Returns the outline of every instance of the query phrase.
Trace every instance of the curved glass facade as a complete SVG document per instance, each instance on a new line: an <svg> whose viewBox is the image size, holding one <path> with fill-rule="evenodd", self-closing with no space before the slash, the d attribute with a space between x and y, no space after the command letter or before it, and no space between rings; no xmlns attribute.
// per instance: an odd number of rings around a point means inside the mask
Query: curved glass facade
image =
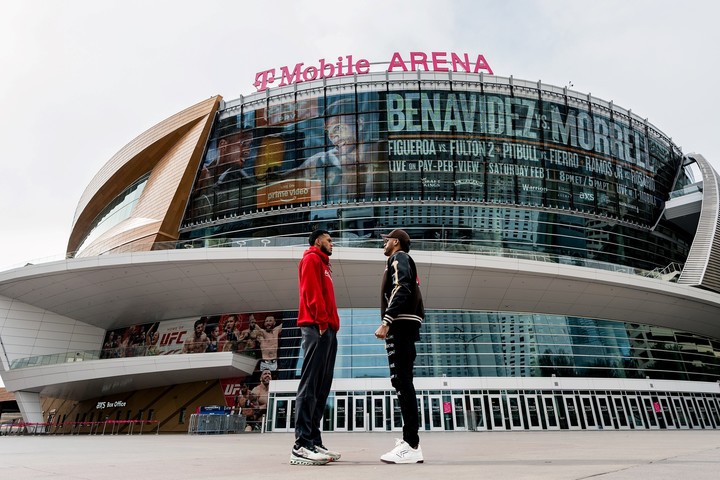
<svg viewBox="0 0 720 480"><path fill-rule="evenodd" d="M181 236L183 243L196 239L197 246L275 246L304 245L310 228L321 227L332 231L336 245L351 247L380 247L382 234L390 228L404 228L412 236L414 248L418 250L440 250L502 256L517 256L552 262L631 272L635 269L650 270L685 261L691 240L686 233L668 228L662 222L654 231L604 219L590 218L558 212L525 208L446 204L431 205L402 202L393 205L315 209L311 211L250 216L186 231Z"/></svg>
<svg viewBox="0 0 720 480"><path fill-rule="evenodd" d="M107 205L91 224L87 235L81 243L76 253L82 252L86 246L90 244L101 235L130 216L141 196L150 175L151 174L147 173L133 183Z"/></svg>
<svg viewBox="0 0 720 480"><path fill-rule="evenodd" d="M421 333L415 371L415 377L581 377L608 378L643 378L703 381L720 381L720 341L667 328L575 317L504 312L463 312L430 310L427 314ZM374 309L340 309L342 328L338 336L339 345L335 378L387 378L389 373L385 348L373 335L378 323L378 311ZM280 356L283 360L278 378L299 378L299 331L285 326L283 330ZM284 320L286 325L294 323L289 311Z"/></svg>
<svg viewBox="0 0 720 480"><path fill-rule="evenodd" d="M223 111L206 154L189 221L214 219L228 214L291 205L356 202L364 200L447 199L568 209L651 225L656 222L662 201L667 198L680 164L681 153L664 135L625 111L601 101L528 86L417 80L314 89L232 105Z"/></svg>
<svg viewBox="0 0 720 480"><path fill-rule="evenodd" d="M257 95L226 104L211 135L181 231L181 239L204 238L212 244L249 245L262 239L265 245L283 245L282 237L305 236L309 225L323 225L349 245L377 238L386 226L407 228L431 250L449 242L462 250L502 255L520 251L577 259L650 270L685 261L691 239L686 233L669 228L660 218L663 204L680 175L681 151L663 134L628 111L601 100L549 86L494 77L490 84L477 77L453 74L453 81L438 75L397 74L380 83L361 79L350 85L313 87L315 81L290 92Z"/></svg>

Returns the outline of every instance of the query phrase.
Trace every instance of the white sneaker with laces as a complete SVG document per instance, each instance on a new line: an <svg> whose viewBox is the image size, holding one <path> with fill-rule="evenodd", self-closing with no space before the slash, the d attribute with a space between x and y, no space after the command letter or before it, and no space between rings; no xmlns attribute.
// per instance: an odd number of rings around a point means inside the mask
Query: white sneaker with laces
<svg viewBox="0 0 720 480"><path fill-rule="evenodd" d="M292 450L290 458L290 465L305 465L309 466L316 465L325 465L332 460L329 456L319 452L315 447L308 448L295 445Z"/></svg>
<svg viewBox="0 0 720 480"><path fill-rule="evenodd" d="M329 457L330 457L330 461L337 461L341 458L341 454L338 452L327 449L324 445L320 444L322 445L316 445L315 447L316 451Z"/></svg>
<svg viewBox="0 0 720 480"><path fill-rule="evenodd" d="M401 439L396 439L395 446L391 451L385 454L380 457L381 461L387 463L402 464L423 463L424 459L420 445L415 449L411 448L408 443Z"/></svg>

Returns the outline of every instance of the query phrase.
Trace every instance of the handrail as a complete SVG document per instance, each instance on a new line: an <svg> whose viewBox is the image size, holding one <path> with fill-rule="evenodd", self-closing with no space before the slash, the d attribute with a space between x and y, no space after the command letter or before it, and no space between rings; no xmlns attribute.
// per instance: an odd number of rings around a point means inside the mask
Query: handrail
<svg viewBox="0 0 720 480"><path fill-rule="evenodd" d="M413 241L413 250L418 251L443 251L500 257L524 259L553 263L568 264L609 271L619 272L649 277L654 270L649 270L592 259L539 251L514 249L484 245L480 245L475 241L456 241L445 239L435 240L422 239ZM164 242L158 242L154 244L154 250L164 250L206 248L248 248L252 247L275 248L298 248L307 246L307 237L274 236L276 237L242 237L204 238ZM337 238L333 242L336 247L363 248L380 248L383 240L358 237L359 238ZM132 247L125 251L114 251L118 254L147 252L147 250ZM33 265L29 262L26 266Z"/></svg>
<svg viewBox="0 0 720 480"><path fill-rule="evenodd" d="M124 359L136 357L145 357L149 356L183 354L185 355L193 353L184 353L175 346L130 346L128 347L119 347L114 349L75 351L19 358L12 361L10 364L10 370L21 368L37 367L70 363L82 361ZM133 354L125 355L113 355L112 353L117 350L131 351ZM227 353L225 352L205 352L208 353ZM242 353L234 352L237 355L243 355Z"/></svg>

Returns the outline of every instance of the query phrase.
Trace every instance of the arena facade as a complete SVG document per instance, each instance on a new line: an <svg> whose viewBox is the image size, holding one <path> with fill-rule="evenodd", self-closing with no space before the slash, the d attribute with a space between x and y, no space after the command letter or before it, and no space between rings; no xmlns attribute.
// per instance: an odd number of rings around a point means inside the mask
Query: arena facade
<svg viewBox="0 0 720 480"><path fill-rule="evenodd" d="M427 309L415 372L423 430L654 429L720 427L720 247L718 243L718 174L701 154L686 154L645 118L612 103L562 87L495 75L484 56L441 52L395 52L388 63L375 63L350 55L264 70L255 75L256 92L230 101L216 95L170 117L133 139L100 170L79 200L65 260L26 266L0 273L0 327L2 379L16 397L25 422L45 424L47 430L101 422L152 422L160 432L187 431L191 414L210 407L244 416L253 427L267 432L292 431L294 399L302 357L296 320L298 263L312 228L328 228L334 237L333 273L341 319L335 380L322 427L329 431L385 431L401 429L399 410L389 379L384 346L372 336L379 322L379 291L384 262L380 235L398 227L409 232Z"/></svg>

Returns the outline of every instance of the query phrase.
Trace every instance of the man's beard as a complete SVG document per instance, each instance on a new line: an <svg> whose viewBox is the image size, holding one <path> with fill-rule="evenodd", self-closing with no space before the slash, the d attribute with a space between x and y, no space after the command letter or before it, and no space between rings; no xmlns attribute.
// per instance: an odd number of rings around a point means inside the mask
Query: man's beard
<svg viewBox="0 0 720 480"><path fill-rule="evenodd" d="M327 255L330 256L332 255L332 252L329 250L324 245L320 247L320 250Z"/></svg>

